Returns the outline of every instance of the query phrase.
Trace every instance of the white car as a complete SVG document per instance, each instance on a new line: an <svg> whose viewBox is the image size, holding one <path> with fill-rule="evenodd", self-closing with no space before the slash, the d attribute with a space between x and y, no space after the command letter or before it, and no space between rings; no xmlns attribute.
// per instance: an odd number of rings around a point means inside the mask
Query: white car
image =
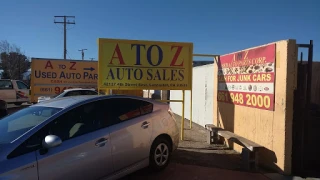
<svg viewBox="0 0 320 180"><path fill-rule="evenodd" d="M138 97L121 95L78 96L54 99L30 106L3 118L0 121L0 180L84 180L107 179L118 179L138 170L149 166L156 171L164 169L169 164L171 153L178 148L179 138L179 129L168 104Z"/></svg>
<svg viewBox="0 0 320 180"><path fill-rule="evenodd" d="M44 96L42 96L38 97L38 103L52 99L66 97L72 96L85 95L98 95L98 92L93 89L74 88L70 89L67 89L65 90L61 93L52 97Z"/></svg>

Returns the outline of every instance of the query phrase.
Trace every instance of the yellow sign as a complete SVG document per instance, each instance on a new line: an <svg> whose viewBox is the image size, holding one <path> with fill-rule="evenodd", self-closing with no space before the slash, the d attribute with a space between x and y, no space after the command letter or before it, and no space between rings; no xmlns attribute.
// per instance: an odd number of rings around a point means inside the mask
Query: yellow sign
<svg viewBox="0 0 320 180"><path fill-rule="evenodd" d="M44 59L32 58L31 65L31 101L36 103L38 96L53 96L61 93L63 90L71 88L93 88L97 89L97 83L98 77L97 68L98 64L97 61L66 60Z"/></svg>
<svg viewBox="0 0 320 180"><path fill-rule="evenodd" d="M163 42L130 40L108 39L98 39L98 48L99 55L98 70L99 74L98 85L100 89L116 89L133 90L142 89L165 90L192 90L192 73L193 43Z"/></svg>

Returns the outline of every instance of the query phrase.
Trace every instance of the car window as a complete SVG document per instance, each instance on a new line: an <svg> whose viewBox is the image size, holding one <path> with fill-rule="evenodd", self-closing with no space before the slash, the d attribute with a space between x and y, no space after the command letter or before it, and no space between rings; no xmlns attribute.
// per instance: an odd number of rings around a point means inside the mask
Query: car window
<svg viewBox="0 0 320 180"><path fill-rule="evenodd" d="M100 128L98 119L102 117L99 117L102 108L98 102L92 102L87 104L86 104L69 111L56 119L51 124L49 128L50 130L50 134L56 135L60 137L63 141L92 132Z"/></svg>
<svg viewBox="0 0 320 180"><path fill-rule="evenodd" d="M23 154L37 150L42 147L41 143L45 136L50 134L60 137L62 141L65 141L94 131L101 128L100 123L98 120L101 116L99 117L102 108L103 108L99 102L93 102L78 107L71 110L63 114L48 124L36 133L23 143L10 154L7 158L12 158Z"/></svg>
<svg viewBox="0 0 320 180"><path fill-rule="evenodd" d="M15 82L17 83L18 89L28 89L28 86L24 83L20 81Z"/></svg>
<svg viewBox="0 0 320 180"><path fill-rule="evenodd" d="M77 90L75 91L70 91L65 94L64 97L73 96L75 96L82 95L81 91Z"/></svg>
<svg viewBox="0 0 320 180"><path fill-rule="evenodd" d="M44 128L43 128L37 132L29 138L24 142L22 143L7 156L8 160L9 159L23 155L37 150L41 148L42 146L42 141L48 133L49 131L47 126Z"/></svg>
<svg viewBox="0 0 320 180"><path fill-rule="evenodd" d="M97 95L99 94L95 91L89 90L82 90L82 95Z"/></svg>
<svg viewBox="0 0 320 180"><path fill-rule="evenodd" d="M147 114L151 113L153 110L153 104L149 102L141 100L134 99L128 98L114 98L106 100L105 100L103 105L101 106L105 108L103 117L108 117L104 119L108 121L109 122L103 122L103 124L105 124L109 126L115 124L119 123Z"/></svg>
<svg viewBox="0 0 320 180"><path fill-rule="evenodd" d="M141 105L140 103L140 107L141 115L143 115L151 113L153 110L153 104L149 102L145 101L140 101Z"/></svg>
<svg viewBox="0 0 320 180"><path fill-rule="evenodd" d="M13 86L11 81L9 80L0 80L0 90L3 89L13 89Z"/></svg>
<svg viewBox="0 0 320 180"><path fill-rule="evenodd" d="M9 143L13 141L32 128L41 123L47 119L54 114L61 110L60 108L45 107L37 106L33 106L31 107L25 108L17 112L5 117L0 120L0 144L3 143Z"/></svg>

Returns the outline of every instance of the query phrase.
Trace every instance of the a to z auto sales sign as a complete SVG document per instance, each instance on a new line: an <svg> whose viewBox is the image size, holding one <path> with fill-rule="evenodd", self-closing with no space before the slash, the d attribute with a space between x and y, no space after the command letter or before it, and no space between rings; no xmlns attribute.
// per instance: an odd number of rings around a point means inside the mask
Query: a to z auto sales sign
<svg viewBox="0 0 320 180"><path fill-rule="evenodd" d="M136 90L146 89L161 90L192 90L192 71L193 43L168 42L146 41L113 39L102 39L104 38L98 40L99 46L99 63L98 67L99 71L98 80L99 88L106 89L113 89Z"/></svg>
<svg viewBox="0 0 320 180"><path fill-rule="evenodd" d="M218 101L220 102L231 103L237 105L246 106L254 108L269 110L274 111L274 93L275 71L275 44L270 44L270 45L226 55L220 57L220 62L218 65Z"/></svg>

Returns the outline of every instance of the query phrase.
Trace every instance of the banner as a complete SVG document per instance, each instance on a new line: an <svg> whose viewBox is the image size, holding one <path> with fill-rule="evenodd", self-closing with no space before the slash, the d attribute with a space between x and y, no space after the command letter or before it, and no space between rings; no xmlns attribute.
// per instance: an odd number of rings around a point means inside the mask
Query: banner
<svg viewBox="0 0 320 180"><path fill-rule="evenodd" d="M65 89L76 88L93 88L97 89L98 74L97 71L98 61L67 60L46 59L31 58L31 92L32 102L35 102L39 96L52 96L62 93Z"/></svg>
<svg viewBox="0 0 320 180"><path fill-rule="evenodd" d="M254 108L269 110L274 110L274 93L275 71L275 44L271 44L269 45L226 55L220 57L220 62L218 65L218 101L220 102L231 103L237 105L246 106Z"/></svg>
<svg viewBox="0 0 320 180"><path fill-rule="evenodd" d="M112 89L135 90L143 89L162 90L192 90L192 65L193 43L162 42L129 40L111 39L98 39L99 48L99 74L98 87L104 89Z"/></svg>

